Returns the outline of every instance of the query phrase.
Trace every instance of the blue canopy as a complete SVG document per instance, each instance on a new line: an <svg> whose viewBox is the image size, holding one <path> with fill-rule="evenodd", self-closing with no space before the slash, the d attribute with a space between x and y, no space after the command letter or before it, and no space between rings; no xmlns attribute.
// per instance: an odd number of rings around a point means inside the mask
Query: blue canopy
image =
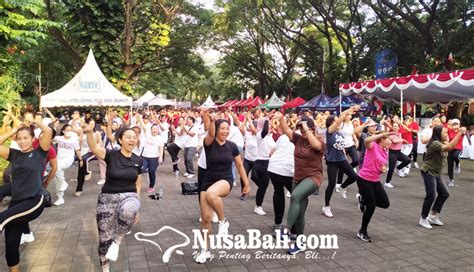
<svg viewBox="0 0 474 272"><path fill-rule="evenodd" d="M339 105L338 104L334 102L332 98L324 94L321 94L313 98L297 108L299 110L304 110L331 111L335 111L339 109Z"/></svg>
<svg viewBox="0 0 474 272"><path fill-rule="evenodd" d="M341 107L345 109L350 107L353 105L360 105L362 110L370 110L374 109L374 107L370 105L362 99L358 98L353 95L346 96L342 95L341 94L342 100L342 102ZM336 96L333 98L333 102L337 105L339 105L340 101L340 96Z"/></svg>

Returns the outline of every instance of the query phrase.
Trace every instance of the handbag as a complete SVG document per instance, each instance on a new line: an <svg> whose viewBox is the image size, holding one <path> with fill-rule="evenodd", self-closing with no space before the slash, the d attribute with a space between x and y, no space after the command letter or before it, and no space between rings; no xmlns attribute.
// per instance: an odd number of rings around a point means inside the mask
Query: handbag
<svg viewBox="0 0 474 272"><path fill-rule="evenodd" d="M194 180L187 180L181 183L182 194L185 195L196 195L199 193L198 182Z"/></svg>
<svg viewBox="0 0 474 272"><path fill-rule="evenodd" d="M51 195L49 191L47 189L43 188L42 187L42 191L44 207L51 207L52 205Z"/></svg>

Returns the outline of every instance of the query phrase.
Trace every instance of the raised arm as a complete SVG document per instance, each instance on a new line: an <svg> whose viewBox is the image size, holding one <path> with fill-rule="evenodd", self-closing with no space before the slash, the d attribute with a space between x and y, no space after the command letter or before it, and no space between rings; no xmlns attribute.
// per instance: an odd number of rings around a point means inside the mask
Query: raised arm
<svg viewBox="0 0 474 272"><path fill-rule="evenodd" d="M392 135L396 135L396 133L394 132L384 132L379 134L370 136L365 139L364 142L367 149L371 149L373 145L372 146L372 142L382 138L385 137L391 136Z"/></svg>
<svg viewBox="0 0 474 272"><path fill-rule="evenodd" d="M328 132L331 133L335 132L340 126L340 125L345 119L347 115L351 115L361 107L357 105L353 106L352 106L347 110L341 113L339 117L333 123L328 129Z"/></svg>
<svg viewBox="0 0 474 272"><path fill-rule="evenodd" d="M15 128L11 130L11 131L4 134L0 135L0 157L6 160L8 157L10 148L3 145L5 142L7 140L15 134L16 134L17 130L16 128Z"/></svg>
<svg viewBox="0 0 474 272"><path fill-rule="evenodd" d="M214 113L211 117L208 113L209 112L205 112L203 118L207 118L210 120L209 123L209 128L208 133L205 138L204 143L207 146L211 145L215 138L216 131L215 120L217 118L215 114Z"/></svg>
<svg viewBox="0 0 474 272"><path fill-rule="evenodd" d="M443 144L442 149L442 151L449 151L455 148L458 142L461 138L461 136L465 134L466 133L466 129L465 127L461 127L458 132L452 140L447 144Z"/></svg>
<svg viewBox="0 0 474 272"><path fill-rule="evenodd" d="M306 122L302 122L302 129L305 131L308 138L308 140L312 148L318 151L319 151L322 149L323 145L316 137L312 130L308 128L307 124Z"/></svg>
<svg viewBox="0 0 474 272"><path fill-rule="evenodd" d="M248 122L250 131L253 134L251 135L256 135L257 131L257 130L253 124L252 115L250 112L248 112L246 118L246 122Z"/></svg>
<svg viewBox="0 0 474 272"><path fill-rule="evenodd" d="M97 141L94 135L92 126L87 125L83 125L83 130L86 135L88 145L90 149L95 155L98 159L103 160L105 159L106 149L103 147L97 144Z"/></svg>
<svg viewBox="0 0 474 272"><path fill-rule="evenodd" d="M280 118L280 128L282 129L283 133L287 135L291 142L293 139L293 131L289 128L288 124L284 115L283 114Z"/></svg>
<svg viewBox="0 0 474 272"><path fill-rule="evenodd" d="M47 151L50 149L52 141L52 130L49 126L45 125L41 122L32 121L42 130L42 134L39 140L40 146L42 150Z"/></svg>
<svg viewBox="0 0 474 272"><path fill-rule="evenodd" d="M46 108L44 108L44 112L46 112L51 120L52 124L53 123L56 121L56 117Z"/></svg>

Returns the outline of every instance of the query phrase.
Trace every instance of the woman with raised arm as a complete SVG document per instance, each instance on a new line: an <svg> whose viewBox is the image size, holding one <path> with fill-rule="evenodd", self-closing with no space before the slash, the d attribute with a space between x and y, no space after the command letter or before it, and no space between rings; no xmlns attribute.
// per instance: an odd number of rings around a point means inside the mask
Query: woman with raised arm
<svg viewBox="0 0 474 272"><path fill-rule="evenodd" d="M138 221L138 215L140 207L140 199L142 164L141 158L132 152L137 143L137 136L134 130L130 128L123 128L118 131L115 136L117 143L121 146L120 150L107 150L97 144L93 135L93 131L92 127L84 126L83 131L87 135L87 139L90 150L94 153L97 158L105 161L107 165L105 183L98 198L96 217L99 235L99 246L98 250L102 271L109 271L110 264L109 261L117 261L119 250L119 246L125 236L131 229L132 225Z"/></svg>
<svg viewBox="0 0 474 272"><path fill-rule="evenodd" d="M209 235L211 231L211 225L212 211L216 212L219 220L218 235L224 236L228 234L229 222L225 219L224 214L223 198L227 196L230 192L233 184L233 179L231 166L234 161L240 175L244 181L244 187L242 190L247 196L250 191L250 187L248 179L245 175L245 170L237 146L232 142L226 140L229 133L229 124L227 120L221 119L217 120L215 115L211 116L206 112L204 112L204 122L210 119L209 124L209 130L204 141L204 147L206 154L206 162L207 166L201 186L200 191L201 226L201 230L208 230L207 234L203 233L205 235ZM195 261L199 263L204 263L212 256L206 244L206 248L202 248L200 253L196 255Z"/></svg>
<svg viewBox="0 0 474 272"><path fill-rule="evenodd" d="M244 135L245 141L244 160L243 164L247 178L249 173L253 169L257 154L257 136L256 138L257 131L256 127L257 123L253 120L251 112L247 112L245 120L245 131ZM245 201L247 196L241 192L240 200ZM243 179L241 176L240 180L241 184L241 190L244 186Z"/></svg>
<svg viewBox="0 0 474 272"><path fill-rule="evenodd" d="M392 176L395 169L396 169L400 177L405 177L405 173L401 170L411 162L410 158L401 152L402 144L407 142L402 138L400 130L400 126L398 122L394 122L392 125L392 132L395 132L391 136L392 143L389 150L389 166L384 187L391 188L395 187L391 183ZM396 166L397 161L402 163Z"/></svg>
<svg viewBox="0 0 474 272"><path fill-rule="evenodd" d="M446 155L445 153L456 148L458 142L466 132L466 128L462 126L452 140L446 144L444 143L449 140L448 135L448 129L441 126L435 126L433 130L432 136L427 146L427 151L424 157L422 166L420 168L422 177L425 185L426 195L422 206L421 217L419 221L419 225L430 230L432 227L430 224L441 226L444 224L439 219L439 214L445 202L449 196L448 188L441 178L441 174ZM436 191L438 195L435 199Z"/></svg>
<svg viewBox="0 0 474 272"><path fill-rule="evenodd" d="M346 119L346 116L354 114L360 107L356 105L341 113L339 118L333 115L329 116L326 120L326 126L327 130L326 135L326 146L325 157L327 165L328 183L325 193L325 204L322 209L323 214L327 217L332 218L333 216L330 206L330 202L334 188L336 187L336 191L345 199L346 197L346 187L356 181L357 176L353 168L346 158L344 139L339 130L342 121ZM336 181L338 173L340 170L348 176L345 181L341 186L336 186Z"/></svg>
<svg viewBox="0 0 474 272"><path fill-rule="evenodd" d="M367 233L367 228L376 207L387 209L390 205L388 197L380 181L380 177L387 169L388 149L391 144L391 140L390 135L395 134L392 132L385 132L379 134L371 133L364 139L365 151L364 161L357 177L357 183L359 190L357 197L359 204L359 209L363 214L361 227L357 235L362 241L371 242L371 240Z"/></svg>
<svg viewBox="0 0 474 272"><path fill-rule="evenodd" d="M0 232L5 231L5 255L9 271L20 271L19 263L20 259L19 247L23 231L28 228L28 222L32 221L40 216L44 207L42 191L42 174L45 160L51 146L52 138L52 129L40 122L32 122L41 129L43 133L38 147L33 149L34 132L33 128L29 126L29 122L23 126L14 129L8 133L8 138L16 134L16 141L20 148L20 150L13 149L0 145L0 157L9 161L12 166L12 180L11 195L12 199L8 208L0 213Z"/></svg>
<svg viewBox="0 0 474 272"><path fill-rule="evenodd" d="M321 137L315 133L315 127L313 119L308 117L302 117L300 122L296 126L295 130L299 130L300 134L292 131L289 127L283 115L280 118L280 126L282 131L294 145L294 174L292 188L290 205L287 217L287 226L288 230L294 228L296 236L304 234L305 220L305 213L309 202L308 197L314 193L321 185L323 181L323 173L322 158L324 154L325 145ZM287 251L290 254L296 254L302 250L295 245Z"/></svg>

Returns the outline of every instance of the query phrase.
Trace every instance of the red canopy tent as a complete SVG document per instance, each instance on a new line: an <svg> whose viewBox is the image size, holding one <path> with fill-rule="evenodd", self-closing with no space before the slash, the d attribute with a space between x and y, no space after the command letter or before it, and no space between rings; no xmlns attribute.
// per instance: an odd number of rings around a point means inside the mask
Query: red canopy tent
<svg viewBox="0 0 474 272"><path fill-rule="evenodd" d="M283 111L289 108L295 108L305 103L306 101L303 99L299 97L296 97L296 98L284 104L281 108Z"/></svg>
<svg viewBox="0 0 474 272"><path fill-rule="evenodd" d="M235 100L230 99L232 100L229 100L226 102L220 105L218 105L219 108L223 108L227 106L229 104Z"/></svg>
<svg viewBox="0 0 474 272"><path fill-rule="evenodd" d="M254 99L247 103L245 103L241 106L252 107L256 107L261 104L265 103L265 101L261 98L258 96L254 98Z"/></svg>
<svg viewBox="0 0 474 272"><path fill-rule="evenodd" d="M238 105L237 103L236 107L243 107L247 104L251 102L253 99L253 97L248 97L250 98L244 99L243 103L242 100Z"/></svg>
<svg viewBox="0 0 474 272"><path fill-rule="evenodd" d="M242 104L246 102L246 99L243 99L241 100L237 103L233 106L235 107L240 107L241 105Z"/></svg>

